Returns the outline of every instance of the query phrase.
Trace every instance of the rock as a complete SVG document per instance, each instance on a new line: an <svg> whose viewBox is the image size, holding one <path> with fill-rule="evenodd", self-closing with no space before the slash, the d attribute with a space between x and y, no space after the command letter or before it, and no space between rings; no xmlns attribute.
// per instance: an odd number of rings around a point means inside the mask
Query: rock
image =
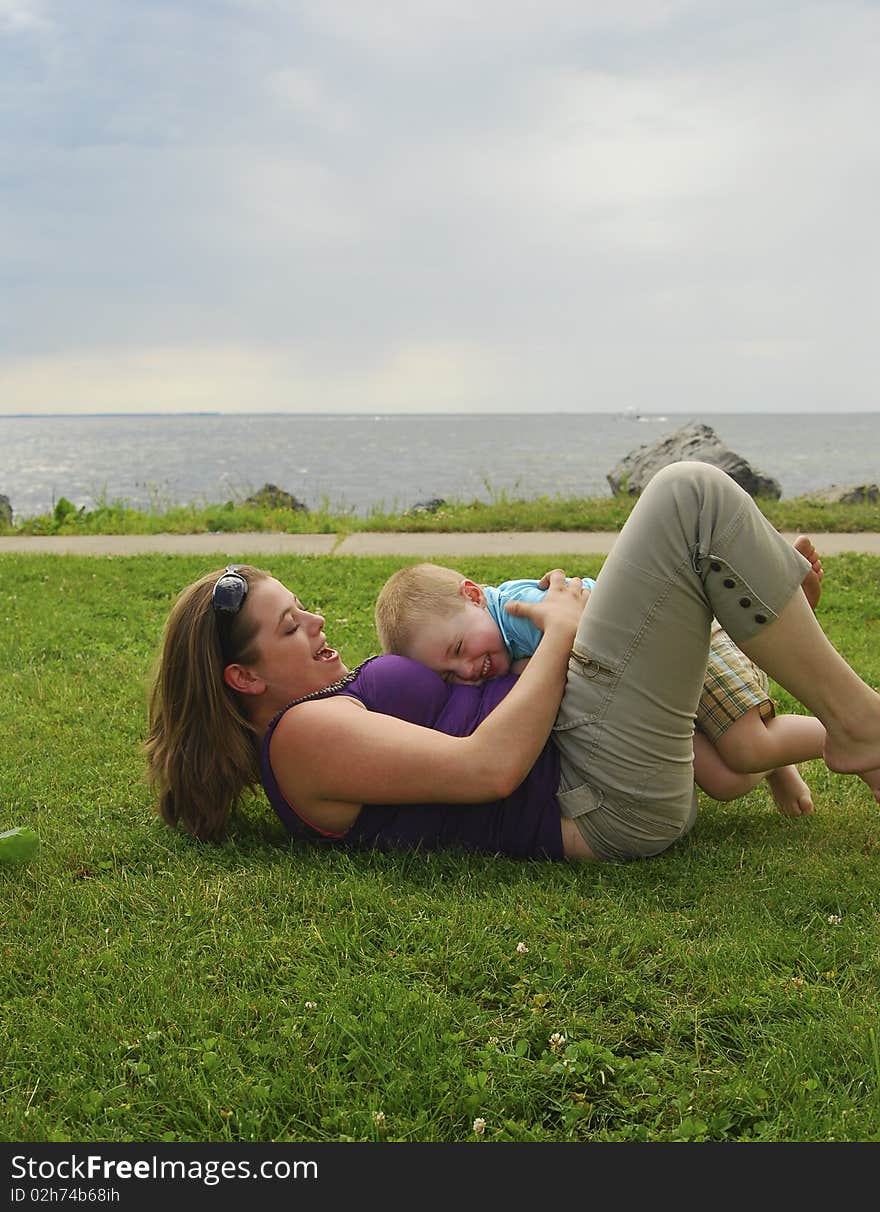
<svg viewBox="0 0 880 1212"><path fill-rule="evenodd" d="M284 508L296 511L308 511L307 506L292 495L273 484L267 482L263 487L244 501L245 505L252 505L264 508Z"/></svg>
<svg viewBox="0 0 880 1212"><path fill-rule="evenodd" d="M427 513L434 514L447 503L444 498L435 498L414 504L410 509L406 511L409 514Z"/></svg>
<svg viewBox="0 0 880 1212"><path fill-rule="evenodd" d="M735 453L721 441L708 425L692 421L653 443L641 446L626 456L607 474L607 479L613 493L627 493L632 496L639 495L656 472L671 463L678 461L703 461L722 469L752 496L770 496L778 499L781 495L781 488L777 481L753 469L743 457Z"/></svg>
<svg viewBox="0 0 880 1212"><path fill-rule="evenodd" d="M806 494L809 500L826 503L849 504L877 504L880 499L880 486L875 483L859 485L841 486L834 485Z"/></svg>
<svg viewBox="0 0 880 1212"><path fill-rule="evenodd" d="M0 523L11 526L13 518L11 503L6 495L0 494Z"/></svg>

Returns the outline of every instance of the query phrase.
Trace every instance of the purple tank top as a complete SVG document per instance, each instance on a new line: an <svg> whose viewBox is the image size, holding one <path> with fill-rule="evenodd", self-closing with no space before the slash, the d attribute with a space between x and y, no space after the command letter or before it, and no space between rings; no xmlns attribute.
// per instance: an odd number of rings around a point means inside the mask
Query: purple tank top
<svg viewBox="0 0 880 1212"><path fill-rule="evenodd" d="M261 747L262 784L273 808L292 836L352 847L394 850L460 848L518 858L534 857L564 859L560 811L556 796L559 779L559 760L554 744L549 740L527 777L511 796L485 804L462 804L364 805L353 827L343 836L325 832L304 819L282 796L270 764L270 747L275 728L289 706L277 715L269 725ZM369 709L456 736L470 735L481 721L516 684L513 676L498 677L479 686L449 685L428 668L405 657L386 655L367 660L338 685L310 698L341 694L356 698Z"/></svg>

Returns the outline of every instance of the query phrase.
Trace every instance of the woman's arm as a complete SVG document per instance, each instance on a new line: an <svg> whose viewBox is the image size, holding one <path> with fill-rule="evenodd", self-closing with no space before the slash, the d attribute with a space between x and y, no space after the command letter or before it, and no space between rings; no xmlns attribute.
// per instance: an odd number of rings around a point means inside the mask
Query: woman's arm
<svg viewBox="0 0 880 1212"><path fill-rule="evenodd" d="M305 816L323 826L344 830L353 823L363 803L484 802L509 795L526 777L549 736L564 689L569 653L583 605L579 582L566 584L562 572L553 572L550 589L542 602L520 606L545 631L543 640L515 686L469 737L455 737L364 709L356 701L345 698L319 700L294 707L281 719L272 742L272 766L281 786Z"/></svg>

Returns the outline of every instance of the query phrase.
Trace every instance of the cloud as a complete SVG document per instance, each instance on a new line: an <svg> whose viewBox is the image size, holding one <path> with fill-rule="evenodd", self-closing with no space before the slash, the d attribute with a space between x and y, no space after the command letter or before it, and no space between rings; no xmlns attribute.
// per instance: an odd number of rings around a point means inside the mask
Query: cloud
<svg viewBox="0 0 880 1212"><path fill-rule="evenodd" d="M334 133L357 131L358 126L356 111L352 105L333 96L319 76L311 71L300 68L287 68L273 73L267 82L270 93L282 107L286 107L303 120L325 132Z"/></svg>
<svg viewBox="0 0 880 1212"><path fill-rule="evenodd" d="M45 5L38 0L0 0L0 31L40 32L52 28L52 23L44 13Z"/></svg>
<svg viewBox="0 0 880 1212"><path fill-rule="evenodd" d="M545 5L464 1L228 0L206 7L187 0L84 0L81 5L0 0L0 272L16 303L3 322L7 356L2 408L145 408L157 394L165 407L301 407L305 398L376 410L386 407L568 407L608 396L672 411L692 394L724 402L773 400L795 409L806 399L871 407L879 259L873 234L880 179L869 115L877 110L880 11L861 0L826 5L810 0L635 0L617 5L549 0Z"/></svg>
<svg viewBox="0 0 880 1212"><path fill-rule="evenodd" d="M490 62L518 47L530 53L536 45L564 45L570 40L610 33L635 33L651 31L699 9L699 0L620 0L612 5L603 0L544 0L540 5L527 0L442 0L375 0L369 5L356 5L347 0L305 0L301 7L305 24L327 36L355 45L385 59L433 61L440 67L451 53Z"/></svg>
<svg viewBox="0 0 880 1212"><path fill-rule="evenodd" d="M196 347L192 345L93 349L11 360L0 366L0 398L18 401L18 411L140 411L144 412L282 410L345 412L358 411L467 411L495 398L507 379L509 368L498 362L496 352L485 347L436 343L405 346L346 368L299 351L272 347Z"/></svg>

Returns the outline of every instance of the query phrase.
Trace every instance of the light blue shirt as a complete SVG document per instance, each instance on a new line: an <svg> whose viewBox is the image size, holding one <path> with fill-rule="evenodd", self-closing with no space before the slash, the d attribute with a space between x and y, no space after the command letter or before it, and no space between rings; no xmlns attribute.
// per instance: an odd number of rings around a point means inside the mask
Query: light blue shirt
<svg viewBox="0 0 880 1212"><path fill-rule="evenodd" d="M539 589L537 580L518 579L507 581L496 587L482 586L489 612L499 627L503 640L513 661L533 655L542 635L541 630L529 619L507 613L504 608L505 603L513 601L540 602L546 594L546 590ZM597 583L593 578L584 577L583 585L592 591Z"/></svg>

